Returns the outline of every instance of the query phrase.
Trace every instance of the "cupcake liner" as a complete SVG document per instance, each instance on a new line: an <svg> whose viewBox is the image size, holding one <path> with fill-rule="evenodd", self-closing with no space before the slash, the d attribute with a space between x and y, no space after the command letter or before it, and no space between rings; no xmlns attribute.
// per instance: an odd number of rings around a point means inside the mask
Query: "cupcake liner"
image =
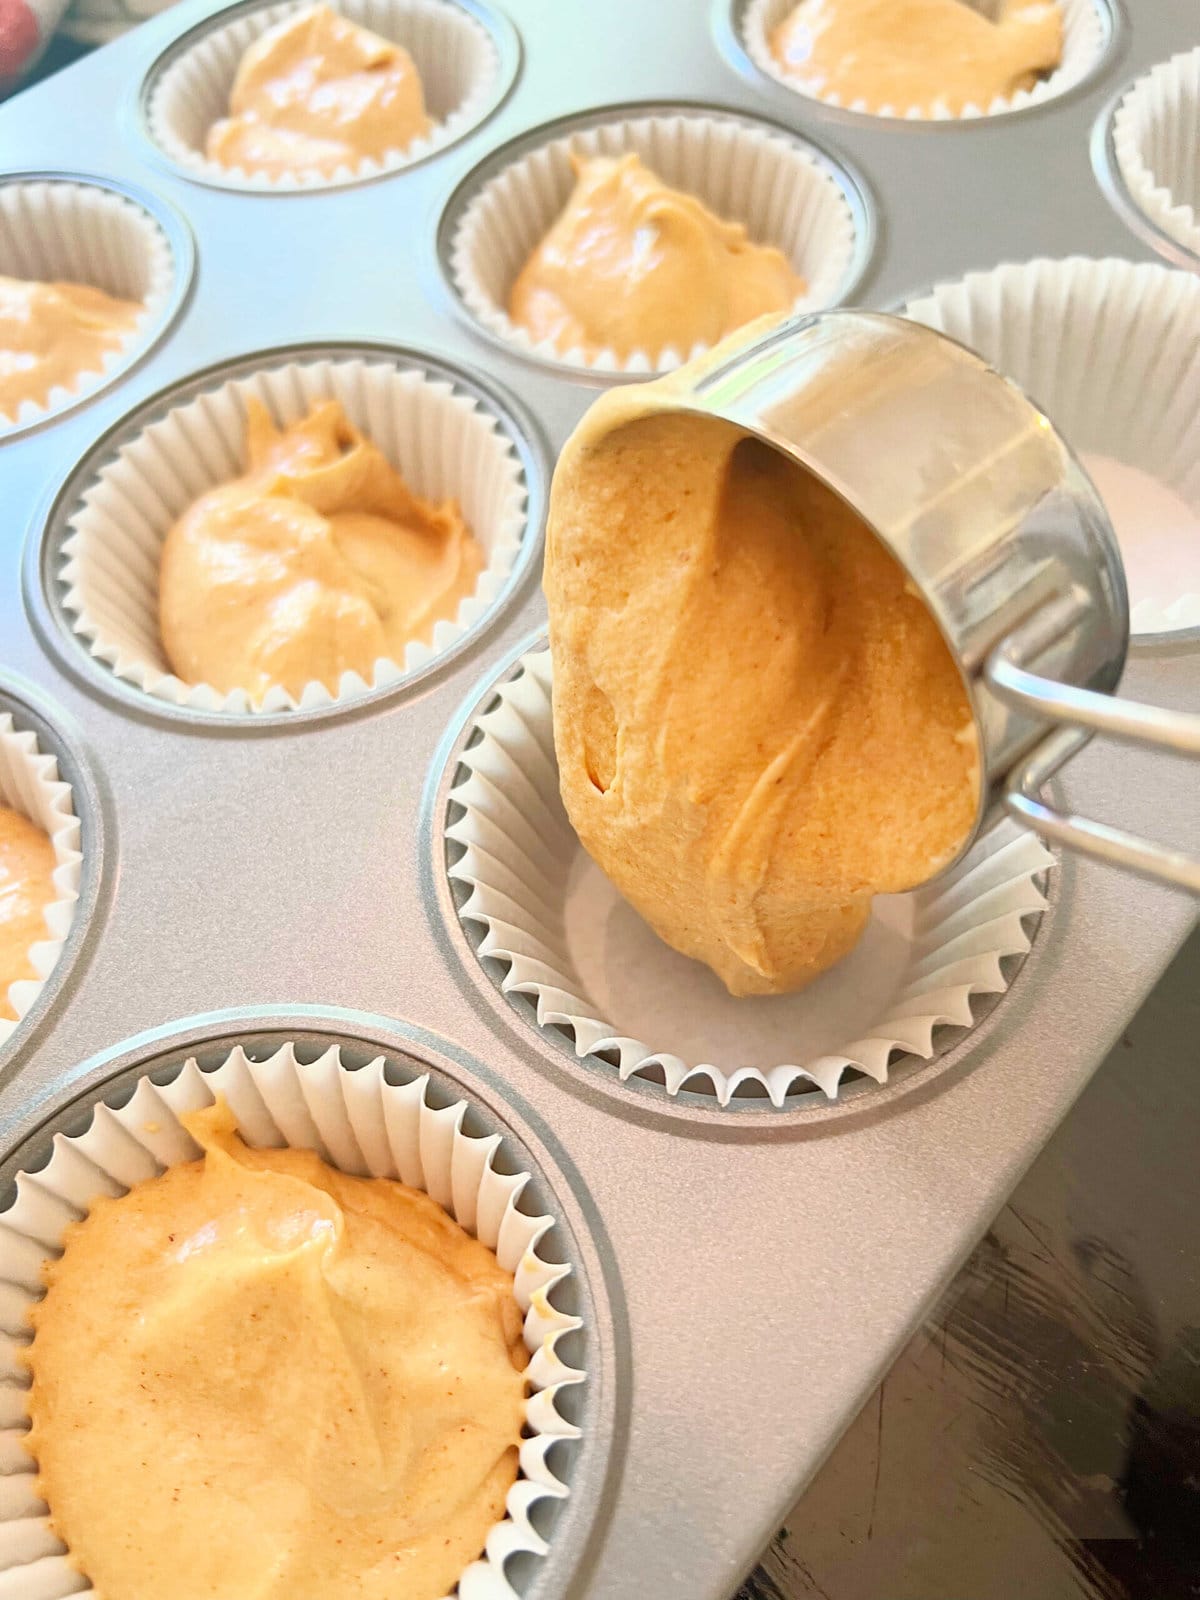
<svg viewBox="0 0 1200 1600"><path fill-rule="evenodd" d="M166 8L174 0L72 0L57 30L79 43L93 47L110 42Z"/></svg>
<svg viewBox="0 0 1200 1600"><path fill-rule="evenodd" d="M701 343L689 350L637 351L624 358L609 348L590 358L579 348L561 355L550 340L537 341L508 317L510 290L521 268L563 210L574 185L571 155L615 157L633 150L667 185L691 193L721 218L744 223L753 241L778 246L810 286L795 309L818 309L844 299L856 278L863 249L856 217L833 163L783 132L735 118L681 113L607 121L553 138L505 166L468 199L451 237L449 266L452 280L467 309L488 332L550 363L600 372L647 373L675 368L707 347Z"/></svg>
<svg viewBox="0 0 1200 1600"><path fill-rule="evenodd" d="M34 1463L23 1448L28 1377L20 1357L29 1340L28 1309L41 1294L43 1264L60 1253L64 1231L102 1194L114 1195L176 1163L194 1160L201 1152L179 1122L180 1114L210 1104L223 1093L250 1145L315 1149L328 1163L350 1174L394 1178L427 1193L463 1227L489 1247L514 1278L514 1296L524 1315L524 1340L530 1355L525 1435L520 1446L520 1475L508 1495L506 1517L489 1532L485 1552L463 1575L457 1593L472 1600L512 1600L517 1593L504 1568L514 1554L544 1555L550 1547L535 1526L535 1508L546 1499L565 1500L570 1488L549 1464L554 1445L581 1436L558 1408L563 1392L587 1378L560 1358L557 1343L583 1323L555 1306L556 1293L573 1269L541 1253L553 1217L528 1215L519 1205L531 1175L498 1170L503 1136L473 1137L464 1131L467 1102L438 1107L431 1101L427 1074L400 1085L388 1081L383 1056L354 1071L345 1067L335 1046L306 1064L288 1043L260 1062L236 1047L214 1071L202 1071L193 1059L166 1085L143 1076L133 1089L95 1106L87 1130L74 1137L54 1135L47 1162L15 1179L15 1199L0 1218L0 1322L9 1340L0 1371L6 1398L0 1422L3 1469L0 1499L0 1593L49 1600L91 1588L68 1560L37 1495Z"/></svg>
<svg viewBox="0 0 1200 1600"><path fill-rule="evenodd" d="M659 1080L671 1096L685 1088L711 1091L723 1107L736 1095L766 1096L777 1109L807 1081L834 1099L848 1071L885 1083L894 1052L928 1059L941 1050L940 1027L971 1028L974 996L1003 994L1017 958L1031 949L1030 923L1048 904L1038 882L1055 861L1035 837L1005 822L996 828L935 884L909 895L877 897L868 929L858 948L799 995L735 1000L706 968L667 948L584 854L561 805L552 729L552 668L548 651L528 653L476 723L459 759L463 770L451 790L449 877L469 891L458 908L462 922L483 927L476 953L485 964L499 963L501 991L533 998L538 1028L568 1033L578 1057L609 1057L623 1081L635 1075Z"/></svg>
<svg viewBox="0 0 1200 1600"><path fill-rule="evenodd" d="M453 143L483 120L498 98L501 66L497 46L485 26L451 0L331 0L332 8L351 21L407 49L422 81L427 111L435 126L430 134L401 149L339 169L329 176L309 172L275 177L223 166L205 156L205 139L212 124L228 114L229 96L239 64L248 47L273 25L315 4L315 0L291 1L248 11L222 26L219 13L180 54L175 46L151 71L146 99L148 132L163 152L191 175L220 186L255 191L317 189L359 182L408 166Z"/></svg>
<svg viewBox="0 0 1200 1600"><path fill-rule="evenodd" d="M174 285L176 268L167 235L152 215L137 202L100 185L62 179L0 181L0 275L47 281L71 281L91 284L119 298L143 301L143 313L120 346L106 353L98 369L80 373L72 387L56 386L45 406L23 401L15 418L0 412L0 438L85 398L128 366L162 327Z"/></svg>
<svg viewBox="0 0 1200 1600"><path fill-rule="evenodd" d="M1112 140L1117 165L1129 196L1157 229L1200 258L1200 46L1157 66L1135 82L1121 100L1113 117Z"/></svg>
<svg viewBox="0 0 1200 1600"><path fill-rule="evenodd" d="M316 709L399 682L452 647L480 622L500 597L518 555L525 529L527 490L521 462L499 419L471 395L423 369L356 358L289 362L227 380L170 409L114 452L87 487L68 525L59 574L74 631L92 654L118 677L170 705L234 714ZM278 685L257 702L241 689L224 695L210 684L186 685L172 673L161 644L158 616L158 583L162 543L174 522L202 493L243 473L245 464L245 400L255 395L282 424L301 419L313 402L336 397L352 422L388 456L417 495L435 501L456 498L487 562L473 594L461 602L457 616L437 623L431 643L409 643L403 663L379 659L369 682L357 673L343 673L336 694L314 680L296 698Z"/></svg>
<svg viewBox="0 0 1200 1600"><path fill-rule="evenodd" d="M44 908L47 937L30 947L29 959L39 977L11 983L6 1000L17 1015L17 1022L0 1016L0 1047L4 1044L33 1005L58 960L73 922L79 894L82 864L81 825L74 808L71 786L59 778L57 758L42 751L34 732L16 729L12 715L0 712L0 805L22 814L47 834L54 848L56 863L52 878L58 896Z"/></svg>
<svg viewBox="0 0 1200 1600"><path fill-rule="evenodd" d="M1200 280L1155 264L1073 258L1004 265L938 286L903 309L906 315L960 340L1014 380L1043 408L1095 477L1115 525L1130 590L1132 634L1162 634L1200 625Z"/></svg>
<svg viewBox="0 0 1200 1600"><path fill-rule="evenodd" d="M1011 96L997 96L987 107L969 105L957 114L940 104L931 112L918 106L898 107L888 105L872 111L860 98L846 103L836 91L825 93L801 85L796 78L786 73L771 53L769 37L794 8L799 0L747 0L737 31L751 60L764 73L797 94L858 113L916 121L972 119L1018 111L1060 95L1087 77L1102 55L1112 36L1112 15L1105 0L1058 0L1063 20L1063 55L1058 69L1029 90L1020 90ZM975 9L987 10L981 3Z"/></svg>

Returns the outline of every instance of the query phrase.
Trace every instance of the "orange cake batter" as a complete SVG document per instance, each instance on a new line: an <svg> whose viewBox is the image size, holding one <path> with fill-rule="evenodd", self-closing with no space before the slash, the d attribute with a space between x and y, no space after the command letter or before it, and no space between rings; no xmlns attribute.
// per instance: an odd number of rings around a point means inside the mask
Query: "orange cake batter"
<svg viewBox="0 0 1200 1600"><path fill-rule="evenodd" d="M462 599L474 591L483 555L453 500L436 507L414 495L380 450L353 427L336 401L317 404L305 420L280 430L259 401L247 402L247 472L200 497L171 529L163 547L160 576L160 630L171 669L187 683L208 683L224 692L241 689L258 699L276 683L296 696L314 679L335 692L342 672L356 671L370 682L377 659L402 660L409 641L430 641L437 621L455 616Z"/></svg>
<svg viewBox="0 0 1200 1600"><path fill-rule="evenodd" d="M1062 16L1056 0L1000 0L996 21L963 0L802 0L771 35L772 54L785 71L816 93L837 93L844 105L862 101L871 111L889 107L899 115L915 107L929 115L939 104L955 114L971 104L984 112L994 100L1033 87L1038 77L1059 66L1063 45Z"/></svg>
<svg viewBox="0 0 1200 1600"><path fill-rule="evenodd" d="M68 282L41 282L0 276L0 418L14 422L24 401L45 407L55 387L73 392L81 375L102 372L106 355L122 347L144 309L141 303L117 299L92 285Z"/></svg>
<svg viewBox="0 0 1200 1600"><path fill-rule="evenodd" d="M239 1140L229 1109L220 1104L182 1119L205 1153L115 1198L101 1197L66 1234L64 1255L46 1267L47 1295L32 1310L28 1443L54 1529L102 1600L345 1600L441 1600L481 1550L516 1477L526 1389L522 1320L509 1274L428 1197L392 1181L345 1176L304 1150L250 1150Z"/></svg>
<svg viewBox="0 0 1200 1600"><path fill-rule="evenodd" d="M677 378L605 395L593 406L561 455L552 488L545 578L554 674L554 730L563 802L582 843L613 883L669 945L710 965L735 995L783 992L800 987L851 949L867 922L872 894L911 889L950 863L973 828L979 785L977 742L963 683L937 627L900 568L864 524L829 491L776 452L719 420L666 411Z"/></svg>
<svg viewBox="0 0 1200 1600"><path fill-rule="evenodd" d="M342 165L353 169L364 160L403 150L430 131L420 76L405 49L347 20L322 4L288 17L268 30L244 53L230 95L230 115L210 128L205 146L208 157L224 166L276 178L289 173L311 172L330 177Z"/></svg>
<svg viewBox="0 0 1200 1600"><path fill-rule="evenodd" d="M762 314L791 308L807 288L780 250L751 242L742 224L720 220L691 195L667 187L633 152L618 158L574 159L576 183L566 208L523 267L510 294L509 317L538 341L549 340L564 354L578 346L589 359L608 348L624 359L640 350L654 357L670 347L683 357Z"/></svg>
<svg viewBox="0 0 1200 1600"><path fill-rule="evenodd" d="M51 937L43 913L58 896L51 877L57 865L53 845L48 836L24 815L0 805L0 1018L16 1021L16 1013L8 1001L8 988L17 981L37 979L38 975L29 958L31 946Z"/></svg>

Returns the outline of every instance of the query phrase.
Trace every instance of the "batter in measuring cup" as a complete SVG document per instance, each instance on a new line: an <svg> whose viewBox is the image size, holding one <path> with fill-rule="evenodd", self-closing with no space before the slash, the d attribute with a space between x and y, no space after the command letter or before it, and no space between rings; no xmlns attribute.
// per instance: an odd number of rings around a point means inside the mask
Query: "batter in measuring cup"
<svg viewBox="0 0 1200 1600"><path fill-rule="evenodd" d="M734 995L779 993L801 987L852 949L867 922L873 894L914 888L951 862L973 829L979 789L979 752L964 684L937 626L896 562L863 523L827 489L776 452L718 419L667 411L675 378L606 395L593 406L563 452L553 482L545 575L554 676L554 727L563 802L582 843L613 883L669 945L711 966Z"/></svg>
<svg viewBox="0 0 1200 1600"><path fill-rule="evenodd" d="M1059 66L1063 47L1062 16L1056 0L999 0L993 12L960 0L802 0L770 36L771 51L779 66L801 86L821 95L837 94L843 106L862 102L868 110L892 109L899 116L915 108L928 116L939 106L956 115L969 105L985 111L994 100L1033 87L1038 78Z"/></svg>
<svg viewBox="0 0 1200 1600"><path fill-rule="evenodd" d="M759 315L792 307L807 287L780 249L751 242L743 225L721 220L692 195L668 187L632 152L617 158L574 158L576 184L564 211L527 261L511 289L510 319L538 341L549 340L563 355L577 347L589 360L608 348L624 359L641 350L654 359L669 347L685 357L698 345L708 346Z"/></svg>

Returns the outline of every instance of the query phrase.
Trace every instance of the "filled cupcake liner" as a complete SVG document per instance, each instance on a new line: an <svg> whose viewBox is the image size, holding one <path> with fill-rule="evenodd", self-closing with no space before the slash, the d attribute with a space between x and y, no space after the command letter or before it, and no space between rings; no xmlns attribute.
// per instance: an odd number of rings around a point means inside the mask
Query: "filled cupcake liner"
<svg viewBox="0 0 1200 1600"><path fill-rule="evenodd" d="M149 133L165 154L191 174L218 185L256 191L316 189L362 181L412 164L457 140L482 120L495 100L500 68L499 52L486 27L451 0L329 0L331 7L350 21L404 47L411 56L422 83L427 113L435 125L429 134L401 149L338 168L332 175L304 172L277 177L228 167L205 156L205 140L212 125L228 114L230 94L243 54L265 31L291 15L312 8L317 0L292 0L251 10L222 26L219 14L191 45L151 75L146 114Z"/></svg>
<svg viewBox="0 0 1200 1600"><path fill-rule="evenodd" d="M38 977L16 981L8 987L7 999L18 1020L0 1017L0 1047L5 1043L34 1004L59 959L73 922L79 894L82 866L81 825L74 808L71 786L60 779L56 756L42 751L33 731L17 729L10 713L0 713L0 806L19 812L47 834L52 844L56 861L52 877L57 896L45 907L46 937L30 947L29 959Z"/></svg>
<svg viewBox="0 0 1200 1600"><path fill-rule="evenodd" d="M968 105L957 114L941 103L930 110L917 106L868 107L862 99L845 101L837 91L824 92L817 87L806 85L785 71L771 53L770 40L774 31L796 7L798 0L748 0L740 18L740 36L749 57L762 72L801 96L863 114L917 121L972 119L1022 110L1064 93L1087 76L1102 55L1111 37L1111 15L1104 0L1058 0L1063 19L1063 53L1059 68L1028 90L1022 89L1010 96L998 96L985 106Z"/></svg>
<svg viewBox="0 0 1200 1600"><path fill-rule="evenodd" d="M996 827L938 882L910 895L876 897L870 925L856 951L796 996L733 1000L707 968L672 951L648 928L584 854L561 803L552 729L552 667L548 651L528 653L476 723L459 759L464 770L450 791L448 874L468 891L458 910L463 923L483 929L476 954L500 973L501 992L531 997L539 1029L569 1034L577 1057L605 1057L624 1081L635 1075L656 1079L672 1097L684 1088L711 1092L721 1106L748 1092L780 1107L809 1081L832 1100L848 1071L884 1083L896 1053L929 1060L945 1043L941 1028L969 1029L974 1023L973 996L1003 994L1010 980L1015 958L1029 953L1033 926L1047 904L1040 882L1055 860L1035 837L1006 822Z"/></svg>
<svg viewBox="0 0 1200 1600"><path fill-rule="evenodd" d="M99 185L63 179L32 179L0 182L0 275L24 279L83 282L119 298L143 302L143 312L119 346L106 353L97 369L81 372L70 387L56 386L44 406L25 400L14 418L0 412L0 438L17 427L25 427L77 402L110 380L142 351L161 325L173 290L176 269L169 240L157 221L137 202Z"/></svg>
<svg viewBox="0 0 1200 1600"><path fill-rule="evenodd" d="M1196 516L1198 537L1169 539L1150 525L1141 539L1118 524L1117 532L1130 589L1132 633L1147 636L1200 626L1200 279L1155 264L1073 258L1006 265L940 285L904 306L904 314L968 345L1027 391L1089 467L1089 458L1104 457L1137 469L1174 494Z"/></svg>
<svg viewBox="0 0 1200 1600"><path fill-rule="evenodd" d="M550 1547L533 1523L539 1501L567 1499L570 1487L551 1466L551 1450L581 1433L558 1409L563 1392L587 1378L558 1355L558 1342L583 1322L555 1306L556 1292L573 1269L543 1254L543 1241L555 1224L549 1215L528 1215L519 1204L531 1174L498 1170L503 1135L471 1136L463 1129L468 1103L432 1104L427 1074L400 1085L387 1081L383 1056L354 1071L344 1066L336 1046L306 1064L287 1043L265 1060L253 1060L238 1046L211 1072L189 1060L170 1084L140 1078L132 1094L115 1094L111 1105L98 1100L86 1131L72 1137L55 1134L46 1164L16 1176L14 1203L0 1215L0 1322L8 1339L0 1374L5 1399L0 1424L0 1594L48 1600L90 1589L55 1536L38 1490L35 1465L24 1446L28 1376L21 1357L31 1337L28 1311L43 1291L43 1266L60 1253L65 1231L101 1195L118 1195L172 1165L195 1159L202 1153L178 1119L223 1094L250 1145L313 1149L328 1163L349 1174L396 1179L425 1192L466 1230L494 1252L501 1266L514 1276L514 1296L524 1316L524 1342L529 1353L526 1434L520 1445L520 1475L508 1495L506 1517L490 1529L485 1550L458 1582L461 1600L512 1600L517 1593L505 1572L509 1558L523 1551L541 1557Z"/></svg>
<svg viewBox="0 0 1200 1600"><path fill-rule="evenodd" d="M1122 99L1113 117L1112 140L1117 165L1129 196L1154 226L1195 255L1200 257L1200 46L1157 66L1136 81Z"/></svg>
<svg viewBox="0 0 1200 1600"><path fill-rule="evenodd" d="M831 165L779 130L695 112L608 121L555 137L501 169L467 202L450 242L450 273L464 305L486 330L527 353L556 364L603 372L644 374L675 368L707 347L699 343L689 350L636 351L623 358L610 348L590 357L578 348L561 353L550 339L537 341L507 315L511 288L522 267L564 209L575 182L570 157L615 157L634 151L668 186L691 193L722 219L743 223L753 241L778 247L808 284L808 292L795 303L797 311L830 306L844 297L852 284L859 256L858 222Z"/></svg>
<svg viewBox="0 0 1200 1600"><path fill-rule="evenodd" d="M314 709L398 683L455 645L486 615L505 588L525 533L527 489L521 462L499 419L468 393L423 370L362 358L285 363L224 382L171 409L118 449L98 471L69 522L59 574L74 631L95 659L147 694L177 706L236 715ZM463 599L455 617L437 622L431 643L410 642L402 662L379 659L369 681L356 672L344 673L335 692L314 680L296 697L277 685L258 701L241 689L224 694L209 684L186 684L172 673L162 646L158 619L159 571L163 543L172 525L199 496L245 470L245 402L254 395L281 424L299 421L316 401L338 399L352 423L381 449L417 495L436 502L456 498L486 560L474 593Z"/></svg>

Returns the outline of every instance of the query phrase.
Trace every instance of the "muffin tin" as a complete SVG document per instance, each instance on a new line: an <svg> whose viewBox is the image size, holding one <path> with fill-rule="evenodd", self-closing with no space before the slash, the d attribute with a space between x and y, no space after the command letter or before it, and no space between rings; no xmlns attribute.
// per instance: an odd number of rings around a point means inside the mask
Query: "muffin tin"
<svg viewBox="0 0 1200 1600"><path fill-rule="evenodd" d="M173 1076L190 1055L211 1063L239 1042L257 1059L288 1038L315 1056L333 1043L356 1068L381 1054L477 1108L518 1143L568 1239L590 1309L578 1452L561 1467L571 1494L541 1526L552 1554L506 1568L518 1594L620 1600L634 1593L723 1600L773 1532L787 1508L1107 1051L1196 919L1190 898L1078 860L1038 861L1029 904L1014 913L1026 947L997 957L1003 983L968 995L969 1016L931 1030L929 1059L907 1046L885 1074L778 1086L623 1070L619 1042L590 1055L506 981L468 916L451 795L500 687L545 639L537 574L549 463L608 373L563 371L479 327L453 283L453 221L509 151L524 153L574 120L623 122L687 111L744 118L789 132L847 179L860 222L857 300L886 308L1001 262L1079 255L1154 259L1112 206L1090 163L1090 148L1119 88L1194 42L1191 0L1140 0L1134 20L1116 14L1102 60L1069 92L997 117L921 123L874 118L805 99L760 72L736 42L739 13L728 0L569 8L532 0L463 7L491 33L514 86L480 123L402 171L312 192L244 193L197 181L158 148L145 121L149 76L221 8L190 0L0 109L0 149L31 166L136 188L184 219L198 255L190 300L154 347L98 394L1 445L0 686L69 776L82 826L82 895L58 964L29 1015L0 1048L0 1175L39 1166L55 1130L78 1131L96 1100L118 1103L139 1075ZM96 661L71 626L54 556L90 471L130 430L198 389L278 359L335 360L350 351L417 364L482 397L513 433L529 495L527 525L513 572L464 636L412 672L327 705L237 716L167 703ZM1058 786L1064 803L1192 849L1200 844L1193 772L1135 750L1095 746L1072 763ZM1123 684L1130 695L1186 710L1200 702L1200 629L1185 626L1136 640Z"/></svg>

